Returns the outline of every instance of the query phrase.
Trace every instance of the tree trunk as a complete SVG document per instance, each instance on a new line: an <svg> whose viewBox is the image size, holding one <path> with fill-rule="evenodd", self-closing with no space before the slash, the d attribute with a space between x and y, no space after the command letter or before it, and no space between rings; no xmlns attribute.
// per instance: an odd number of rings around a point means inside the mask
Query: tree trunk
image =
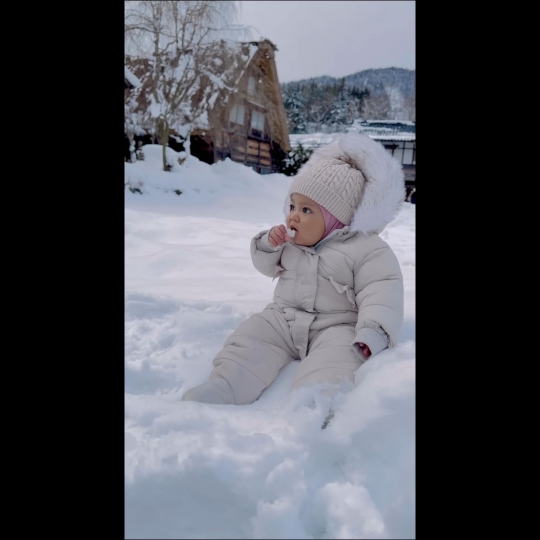
<svg viewBox="0 0 540 540"><path fill-rule="evenodd" d="M130 155L131 163L135 163L137 161L135 153L133 149L135 148L134 137L134 132L130 129L129 128L126 130L126 134L128 138L129 142L129 151Z"/></svg>
<svg viewBox="0 0 540 540"><path fill-rule="evenodd" d="M164 171L170 171L172 167L168 164L167 159L167 150L169 135L169 124L166 118L162 117L159 124L159 130L161 141L162 146L163 168Z"/></svg>
<svg viewBox="0 0 540 540"><path fill-rule="evenodd" d="M187 155L191 155L190 144L190 136L192 128L191 124L186 131L185 139L183 142L184 150L186 154Z"/></svg>

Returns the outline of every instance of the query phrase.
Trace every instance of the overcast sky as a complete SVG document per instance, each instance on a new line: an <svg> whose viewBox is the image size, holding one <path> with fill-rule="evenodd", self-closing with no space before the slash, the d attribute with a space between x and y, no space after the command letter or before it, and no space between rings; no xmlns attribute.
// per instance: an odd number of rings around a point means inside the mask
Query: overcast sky
<svg viewBox="0 0 540 540"><path fill-rule="evenodd" d="M325 75L336 77L346 76L366 69L396 67L415 69L415 1L335 1L299 1L279 0L271 1L249 0L240 2L240 16L238 22L252 27L253 38L267 37L277 46L276 60L280 83Z"/></svg>

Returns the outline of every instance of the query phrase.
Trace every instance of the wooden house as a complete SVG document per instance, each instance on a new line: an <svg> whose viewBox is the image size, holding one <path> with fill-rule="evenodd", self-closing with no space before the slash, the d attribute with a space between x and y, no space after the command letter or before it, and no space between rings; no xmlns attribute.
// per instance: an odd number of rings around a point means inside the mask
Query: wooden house
<svg viewBox="0 0 540 540"><path fill-rule="evenodd" d="M416 169L416 135L415 130L416 126L415 122L405 121L382 120L358 121L353 128L358 131L366 134L378 141L402 164L407 188L413 188L415 185Z"/></svg>
<svg viewBox="0 0 540 540"><path fill-rule="evenodd" d="M247 165L262 174L276 172L290 148L287 120L275 63L276 46L268 40L232 45L223 43L221 50L214 51L217 69L222 71L217 76L220 80L212 95L205 94L205 81L201 79L200 90L194 94L191 102L194 111L203 99L209 104L206 111L195 120L190 135L190 153L202 161L210 164L229 158L233 161ZM134 73L144 81L144 73L150 70L149 60L125 58ZM168 145L177 150L183 150L181 127L172 125ZM151 126L145 126L148 135L142 137L143 143L158 142L150 138ZM138 100L140 108L149 107L149 98L143 96Z"/></svg>
<svg viewBox="0 0 540 540"><path fill-rule="evenodd" d="M257 48L237 82L235 89L231 92L226 91L221 94L209 116L210 129L197 129L192 132L192 155L199 155L203 161L214 162L229 158L233 161L247 165L262 174L278 171L278 164L290 149L287 120L277 73L275 58L276 46L268 40L249 43ZM203 153L207 153L209 159L204 159Z"/></svg>

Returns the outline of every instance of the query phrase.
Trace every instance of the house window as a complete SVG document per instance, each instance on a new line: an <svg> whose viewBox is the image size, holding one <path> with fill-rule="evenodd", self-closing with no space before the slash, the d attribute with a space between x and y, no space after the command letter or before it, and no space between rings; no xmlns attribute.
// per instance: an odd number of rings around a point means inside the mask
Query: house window
<svg viewBox="0 0 540 540"><path fill-rule="evenodd" d="M385 144L384 146L394 157L394 152L398 147L398 145L396 144Z"/></svg>
<svg viewBox="0 0 540 540"><path fill-rule="evenodd" d="M405 164L412 165L414 162L414 145L411 143L405 143L405 147L404 151L403 162Z"/></svg>
<svg viewBox="0 0 540 540"><path fill-rule="evenodd" d="M240 105L234 105L231 111L230 116L230 122L238 124L243 124L244 122L244 106Z"/></svg>
<svg viewBox="0 0 540 540"><path fill-rule="evenodd" d="M248 94L253 95L255 94L255 78L251 76L250 76L248 80L248 89L247 87Z"/></svg>
<svg viewBox="0 0 540 540"><path fill-rule="evenodd" d="M259 131L261 135L264 130L264 122L265 118L264 113L259 112L257 111L253 111L252 113L251 124L251 129Z"/></svg>
<svg viewBox="0 0 540 540"><path fill-rule="evenodd" d="M401 144L397 145L393 152L393 154L394 158L395 158L402 163L403 163L403 145Z"/></svg>

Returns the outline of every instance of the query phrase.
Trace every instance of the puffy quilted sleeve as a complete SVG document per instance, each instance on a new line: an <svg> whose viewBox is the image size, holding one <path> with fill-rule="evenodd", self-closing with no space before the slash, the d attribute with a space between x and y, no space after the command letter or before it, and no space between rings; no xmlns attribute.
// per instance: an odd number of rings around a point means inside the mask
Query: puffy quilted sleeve
<svg viewBox="0 0 540 540"><path fill-rule="evenodd" d="M376 354L385 348L395 346L403 320L404 310L404 294L403 277L397 258L390 247L383 247L370 252L354 269L354 280L355 298L358 309L358 318L354 343L364 342L369 346L373 345L372 353Z"/></svg>
<svg viewBox="0 0 540 540"><path fill-rule="evenodd" d="M250 248L252 261L256 269L264 275L274 278L282 269L280 265L279 265L283 248L285 243L276 248L271 245L268 236L270 231L264 231L259 233L252 239Z"/></svg>

